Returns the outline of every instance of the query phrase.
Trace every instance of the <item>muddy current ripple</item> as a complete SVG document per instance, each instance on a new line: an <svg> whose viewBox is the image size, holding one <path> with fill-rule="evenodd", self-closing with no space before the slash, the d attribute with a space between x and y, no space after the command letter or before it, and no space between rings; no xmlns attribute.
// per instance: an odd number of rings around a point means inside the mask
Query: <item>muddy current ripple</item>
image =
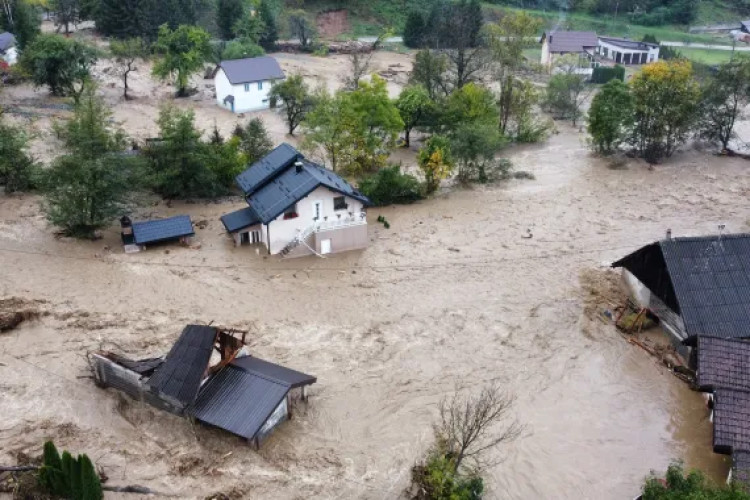
<svg viewBox="0 0 750 500"><path fill-rule="evenodd" d="M161 215L188 212L209 224L198 232L199 249L173 248L126 256L119 248L116 227L107 232L103 241L84 243L54 238L32 197L0 197L0 295L44 300L49 314L0 338L0 462L11 461L18 451L36 452L45 437L53 437L64 447L89 452L107 471L113 483L138 483L185 497L200 497L216 491L243 492L246 498L396 498L407 484L410 467L429 446L438 401L459 386L471 388L494 382L517 394L516 415L527 427L522 438L496 451L487 481L489 498L633 498L650 469L663 470L673 458L682 458L720 481L728 469L723 457L711 453L711 427L700 398L641 351L623 341L611 326L584 312L586 292L579 278L584 270L603 274L605 264L671 230L675 236L715 232L720 222L730 231L747 231L747 163L688 151L651 171L635 161L622 170L613 170L587 152L579 132L561 124L561 132L544 145L515 149L509 153L517 168L532 171L538 179L465 190L449 190L426 202L370 211L372 245L366 251L328 258L282 261L231 247L217 217L241 205L241 201L154 208ZM86 378L85 350L114 346L136 357L163 353L188 321L212 321L251 329L250 348L258 355L316 375L309 402L256 453L234 437L185 422L97 388ZM390 231L373 222L380 213L391 221Z"/></svg>

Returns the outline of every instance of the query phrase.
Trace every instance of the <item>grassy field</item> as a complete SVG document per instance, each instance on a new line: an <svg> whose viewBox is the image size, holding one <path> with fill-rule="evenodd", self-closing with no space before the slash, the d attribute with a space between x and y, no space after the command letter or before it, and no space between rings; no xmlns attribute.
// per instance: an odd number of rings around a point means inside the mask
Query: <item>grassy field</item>
<svg viewBox="0 0 750 500"><path fill-rule="evenodd" d="M677 49L685 58L693 61L709 65L716 65L724 63L730 60L732 56L732 52L723 50L698 49L694 48L685 48L681 47Z"/></svg>

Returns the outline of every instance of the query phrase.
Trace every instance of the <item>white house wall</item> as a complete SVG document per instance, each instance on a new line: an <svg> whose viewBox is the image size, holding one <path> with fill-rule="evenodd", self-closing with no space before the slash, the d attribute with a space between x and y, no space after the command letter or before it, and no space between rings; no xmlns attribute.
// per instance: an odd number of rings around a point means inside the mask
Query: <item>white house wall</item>
<svg viewBox="0 0 750 500"><path fill-rule="evenodd" d="M658 61L659 55L659 47L650 47L647 51L631 49L626 49L600 39L597 49L598 54L603 58L608 60L615 61L615 52L622 54L622 58L620 64L624 64L624 58L625 54L631 54L631 59L635 53L640 60L641 54L646 53L647 55L646 63ZM604 56L604 49L606 49L607 54ZM631 62L630 64L640 64Z"/></svg>
<svg viewBox="0 0 750 500"><path fill-rule="evenodd" d="M270 234L270 243L268 247L271 254L279 253L287 244L295 238L299 231L303 231L315 222L314 201L321 201L321 222L327 217L331 221L338 219L339 214L342 219L348 216L349 211L356 215L364 210L361 202L346 196L347 210L334 210L334 198L343 195L321 186L297 203L297 211L298 217L285 220L283 214L269 224ZM267 233L262 236L265 242Z"/></svg>
<svg viewBox="0 0 750 500"><path fill-rule="evenodd" d="M274 82L269 80L232 85L228 79L223 69L219 68L214 79L217 104L231 111L232 107L231 103L224 101L227 96L232 95L234 98L234 113L240 113L254 110L267 109L270 105L269 94Z"/></svg>
<svg viewBox="0 0 750 500"><path fill-rule="evenodd" d="M11 47L4 52L0 57L9 65L13 65L16 64L18 55L16 47Z"/></svg>

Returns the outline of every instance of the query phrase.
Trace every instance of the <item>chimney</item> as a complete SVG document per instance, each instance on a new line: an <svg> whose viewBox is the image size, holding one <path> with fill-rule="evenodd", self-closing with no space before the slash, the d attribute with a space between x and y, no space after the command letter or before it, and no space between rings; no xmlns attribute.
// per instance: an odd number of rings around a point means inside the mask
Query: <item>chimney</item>
<svg viewBox="0 0 750 500"><path fill-rule="evenodd" d="M549 40L550 45L552 42L552 36L550 33Z"/></svg>
<svg viewBox="0 0 750 500"><path fill-rule="evenodd" d="M672 238L672 232L671 228L668 228L666 232L666 238L667 240L671 240Z"/></svg>
<svg viewBox="0 0 750 500"><path fill-rule="evenodd" d="M295 163L296 174L297 173L301 173L303 169L303 164L301 161L297 160Z"/></svg>

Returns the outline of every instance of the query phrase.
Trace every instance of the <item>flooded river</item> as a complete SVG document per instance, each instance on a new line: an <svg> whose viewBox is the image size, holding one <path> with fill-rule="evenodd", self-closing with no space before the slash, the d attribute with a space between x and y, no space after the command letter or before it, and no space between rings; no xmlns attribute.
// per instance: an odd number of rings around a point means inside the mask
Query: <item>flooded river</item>
<svg viewBox="0 0 750 500"><path fill-rule="evenodd" d="M668 227L675 236L714 233L721 222L729 233L748 230L748 162L689 152L651 171L636 161L619 171L590 156L579 132L561 123L560 132L543 145L509 151L517 168L534 172L536 179L464 190L449 190L424 203L369 211L371 246L365 251L322 259L280 260L232 247L217 217L243 202L150 206L138 215L186 213L209 224L196 232L200 248L165 247L133 255L123 255L114 227L98 242L82 243L53 237L33 197L0 197L0 295L42 300L49 315L0 337L0 462L10 462L17 452L38 452L45 437L53 437L64 447L90 454L115 484L136 483L183 497L200 497L219 491L249 498L396 498L408 483L410 468L429 446L438 401L459 387L474 389L493 382L516 394L515 416L527 426L522 438L495 451L487 482L488 498L633 498L650 469L663 470L676 457L722 481L728 472L725 459L711 452L711 428L701 398L593 314L583 314L589 290L598 283L579 279L582 273L608 281L603 265L663 235ZM256 453L237 439L151 409L97 388L86 377L85 351L105 346L137 356L163 353L190 320L249 328L253 353L318 376L309 402ZM390 220L389 231L374 221L379 214Z"/></svg>

